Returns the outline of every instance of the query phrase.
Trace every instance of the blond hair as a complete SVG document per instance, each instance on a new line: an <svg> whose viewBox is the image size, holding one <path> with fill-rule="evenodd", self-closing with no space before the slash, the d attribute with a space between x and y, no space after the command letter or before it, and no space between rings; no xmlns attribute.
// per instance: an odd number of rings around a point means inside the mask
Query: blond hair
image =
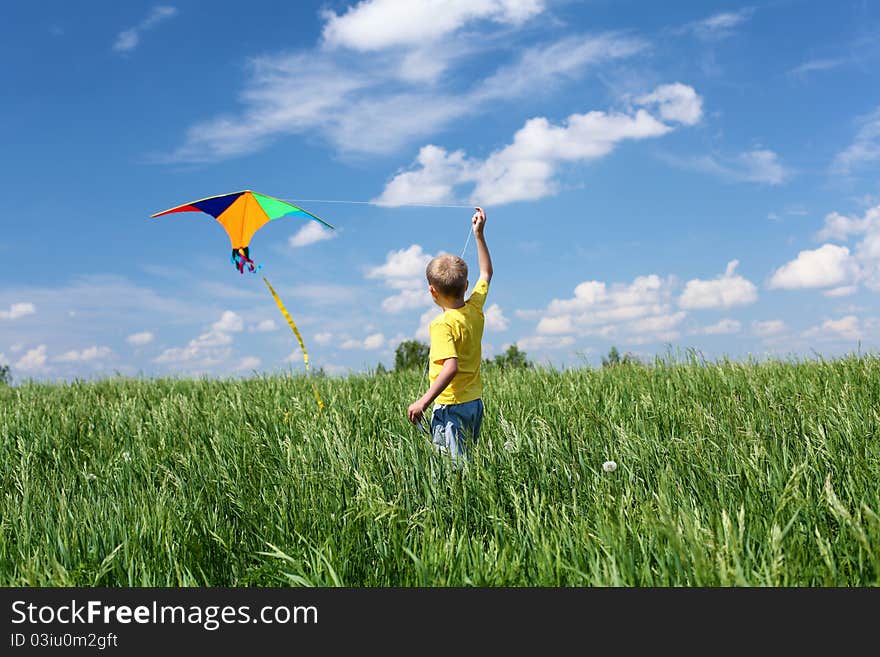
<svg viewBox="0 0 880 657"><path fill-rule="evenodd" d="M468 284L468 265L461 257L449 254L442 254L433 258L426 267L426 274L428 282L440 293L446 296L455 297L463 296Z"/></svg>

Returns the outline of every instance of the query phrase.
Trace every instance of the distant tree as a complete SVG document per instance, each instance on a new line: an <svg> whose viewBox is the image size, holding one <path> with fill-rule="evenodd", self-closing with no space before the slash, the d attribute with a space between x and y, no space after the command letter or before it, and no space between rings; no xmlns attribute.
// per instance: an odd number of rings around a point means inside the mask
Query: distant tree
<svg viewBox="0 0 880 657"><path fill-rule="evenodd" d="M0 385L10 385L12 380L10 369L9 365L0 365Z"/></svg>
<svg viewBox="0 0 880 657"><path fill-rule="evenodd" d="M609 367L620 364L620 356L619 352L616 347L617 346L612 346L607 356L602 356L602 367Z"/></svg>
<svg viewBox="0 0 880 657"><path fill-rule="evenodd" d="M632 354L628 352L623 355L622 356L615 346L612 346L607 356L602 356L602 364L603 368L632 364L639 362L637 358Z"/></svg>
<svg viewBox="0 0 880 657"><path fill-rule="evenodd" d="M517 345L511 344L503 354L497 354L492 360L486 359L484 362L488 365L504 368L515 369L515 368L524 369L533 367L533 364L529 361L525 352L519 349Z"/></svg>
<svg viewBox="0 0 880 657"><path fill-rule="evenodd" d="M421 369L425 367L427 361L429 356L429 346L426 344L417 340L407 340L400 343L395 350L395 370Z"/></svg>
<svg viewBox="0 0 880 657"><path fill-rule="evenodd" d="M374 374L379 375L385 374L388 372L387 371L382 362L379 362L375 369Z"/></svg>

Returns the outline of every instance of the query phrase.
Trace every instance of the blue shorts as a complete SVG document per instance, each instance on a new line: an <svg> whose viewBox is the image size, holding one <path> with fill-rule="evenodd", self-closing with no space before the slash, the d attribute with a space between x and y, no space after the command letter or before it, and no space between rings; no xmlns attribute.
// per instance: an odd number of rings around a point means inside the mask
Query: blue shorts
<svg viewBox="0 0 880 657"><path fill-rule="evenodd" d="M439 404L434 406L431 424L432 444L441 452L445 451L454 459L463 456L470 458L470 447L477 442L483 417L484 407L481 398L467 402L447 405Z"/></svg>

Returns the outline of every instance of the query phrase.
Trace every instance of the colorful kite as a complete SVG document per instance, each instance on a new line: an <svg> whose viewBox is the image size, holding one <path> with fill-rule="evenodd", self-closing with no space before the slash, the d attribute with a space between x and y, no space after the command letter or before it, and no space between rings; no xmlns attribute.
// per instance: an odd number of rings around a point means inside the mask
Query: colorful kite
<svg viewBox="0 0 880 657"><path fill-rule="evenodd" d="M335 228L319 217L288 202L248 190L210 197L185 204L151 215L152 218L179 212L202 212L213 216L225 229L230 239L232 250L231 260L242 275L246 266L252 274L261 269L261 265L256 265L249 256L249 243L256 231L270 221L284 217L298 216L314 220L331 229ZM280 310L297 338L302 351L306 372L309 372L309 360L305 345L299 330L272 286L264 275L263 280ZM313 383L313 391L319 409L323 409L323 403Z"/></svg>
<svg viewBox="0 0 880 657"><path fill-rule="evenodd" d="M224 227L230 239L232 250L231 260L242 275L246 265L251 273L255 273L260 269L249 256L249 243L256 231L270 221L281 218L297 216L314 220L331 229L335 228L319 217L288 202L248 190L216 196L195 201L151 215L154 218L178 212L202 212L212 216Z"/></svg>

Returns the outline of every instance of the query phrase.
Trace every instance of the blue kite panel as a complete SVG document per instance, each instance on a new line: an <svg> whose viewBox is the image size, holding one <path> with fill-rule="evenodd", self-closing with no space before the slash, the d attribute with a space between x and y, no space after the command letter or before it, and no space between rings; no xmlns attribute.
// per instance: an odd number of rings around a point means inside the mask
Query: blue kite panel
<svg viewBox="0 0 880 657"><path fill-rule="evenodd" d="M240 192L223 196L206 199L192 204L193 206L217 219L236 199L237 199L245 192Z"/></svg>
<svg viewBox="0 0 880 657"><path fill-rule="evenodd" d="M308 213L301 210L292 208L290 211L278 216L272 219L288 218L292 216L300 216L312 218Z"/></svg>

